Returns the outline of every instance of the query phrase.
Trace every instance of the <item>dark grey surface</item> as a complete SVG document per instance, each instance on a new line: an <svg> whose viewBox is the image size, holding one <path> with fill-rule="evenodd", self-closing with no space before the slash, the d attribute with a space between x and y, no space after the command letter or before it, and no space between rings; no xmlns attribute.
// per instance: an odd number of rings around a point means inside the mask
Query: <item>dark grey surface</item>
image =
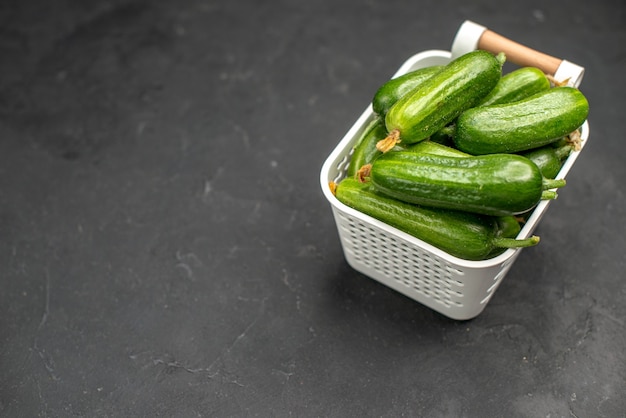
<svg viewBox="0 0 626 418"><path fill-rule="evenodd" d="M623 1L480 1L467 4L455 1L242 1L11 1L0 3L0 415L8 417L131 416L395 416L624 417L626 409L626 327L624 139L626 12ZM449 49L457 27L468 18L520 41L587 67L582 89L590 101L591 140L568 176L568 183L539 226L540 246L524 251L482 314L472 321L452 321L353 271L344 260L330 210L320 191L318 177L322 162L364 109L375 91L411 54L428 49Z"/></svg>

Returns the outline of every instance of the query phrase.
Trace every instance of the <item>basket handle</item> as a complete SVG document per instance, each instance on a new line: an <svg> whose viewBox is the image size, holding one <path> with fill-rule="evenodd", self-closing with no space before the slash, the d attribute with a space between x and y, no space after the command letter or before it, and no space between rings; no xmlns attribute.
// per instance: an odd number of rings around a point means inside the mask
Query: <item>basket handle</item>
<svg viewBox="0 0 626 418"><path fill-rule="evenodd" d="M553 77L556 82L578 87L582 80L584 73L584 68L568 61L546 54L523 45L505 37L480 25L468 20L461 25L454 39L451 51L454 58L477 49L482 49L494 53L505 52L507 60L521 66L530 66L538 68L547 74Z"/></svg>

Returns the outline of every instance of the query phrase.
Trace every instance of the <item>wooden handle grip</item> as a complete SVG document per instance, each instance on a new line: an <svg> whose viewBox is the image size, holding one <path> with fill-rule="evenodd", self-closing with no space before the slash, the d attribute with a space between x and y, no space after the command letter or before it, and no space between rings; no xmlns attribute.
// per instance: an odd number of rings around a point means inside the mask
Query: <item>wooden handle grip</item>
<svg viewBox="0 0 626 418"><path fill-rule="evenodd" d="M478 48L486 50L495 53L504 52L506 55L506 60L521 66L528 66L537 67L547 74L554 75L557 71L563 60L535 50L513 41L490 30L485 30L480 38L478 42Z"/></svg>

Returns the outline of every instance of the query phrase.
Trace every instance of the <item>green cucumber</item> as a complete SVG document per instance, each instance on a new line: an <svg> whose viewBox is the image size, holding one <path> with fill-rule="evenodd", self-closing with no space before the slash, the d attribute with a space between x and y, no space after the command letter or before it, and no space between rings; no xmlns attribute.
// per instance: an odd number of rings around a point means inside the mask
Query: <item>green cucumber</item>
<svg viewBox="0 0 626 418"><path fill-rule="evenodd" d="M407 150L383 154L372 163L368 173L364 173L359 177L365 181L369 179L376 189L389 196L406 202L442 208L458 210L496 216L513 215L525 212L532 208L542 199L555 199L556 192L547 190L565 186L565 179L555 180L545 179L536 165L526 157L513 154L494 154L461 158L411 152Z"/></svg>
<svg viewBox="0 0 626 418"><path fill-rule="evenodd" d="M402 97L417 87L444 67L440 65L435 66L430 66L411 71L407 73L392 79L383 84L376 92L372 100L372 108L374 112L383 118L391 106Z"/></svg>
<svg viewBox="0 0 626 418"><path fill-rule="evenodd" d="M381 139L385 138L387 132L384 124L380 119L376 118L371 121L366 127L353 149L349 165L347 169L347 176L353 177L362 166L371 163L381 152L376 149L376 143Z"/></svg>
<svg viewBox="0 0 626 418"><path fill-rule="evenodd" d="M540 70L534 67L523 67L502 76L494 88L477 106L483 106L510 103L524 99L542 91L548 90L551 86L550 82L546 75ZM432 135L429 139L442 143L447 144L451 143L455 130L455 126L453 122Z"/></svg>
<svg viewBox="0 0 626 418"><path fill-rule="evenodd" d="M513 238L517 237L521 230L521 226L519 221L516 216L509 215L507 216L502 216L496 217L496 221L498 224L498 236L502 237Z"/></svg>
<svg viewBox="0 0 626 418"><path fill-rule="evenodd" d="M454 120L461 112L474 106L488 94L495 86L501 77L504 54L500 54L496 57L487 51L477 50L463 55L453 60L442 69L424 82L410 93L403 96L390 108L385 117L385 123L390 136L378 144L378 149L384 152L392 149L394 145L401 141L405 144L411 144L424 140Z"/></svg>
<svg viewBox="0 0 626 418"><path fill-rule="evenodd" d="M539 168L545 178L554 179L558 174L561 169L564 160L567 158L574 148L574 145L568 142L566 142L558 147L555 147L550 144L534 149L523 152L519 155L522 155L534 162Z"/></svg>
<svg viewBox="0 0 626 418"><path fill-rule="evenodd" d="M453 256L468 260L482 260L493 257L509 248L521 248L536 245L540 237L534 236L524 239L516 239L505 236L496 218L472 213L418 206L385 196L379 193L369 184L360 182L351 178L345 178L338 185L333 185L334 193L338 200L350 207L413 236L438 248Z"/></svg>
<svg viewBox="0 0 626 418"><path fill-rule="evenodd" d="M537 68L533 67L522 67L502 76L494 88L477 106L484 106L509 103L521 100L540 92L550 89L551 85L549 80L545 74Z"/></svg>
<svg viewBox="0 0 626 418"><path fill-rule="evenodd" d="M549 144L578 129L588 117L589 107L587 99L578 89L566 86L552 88L533 95L525 99L511 103L498 105L475 107L464 111L457 119L453 140L455 147L465 152L476 155L498 153L510 153L523 151Z"/></svg>
<svg viewBox="0 0 626 418"><path fill-rule="evenodd" d="M425 140L411 146L406 149L408 151L442 156L457 157L470 157L471 155L463 152L451 147L429 140ZM513 238L517 236L521 230L521 227L517 218L512 215L503 215L496 218L499 226L500 236Z"/></svg>

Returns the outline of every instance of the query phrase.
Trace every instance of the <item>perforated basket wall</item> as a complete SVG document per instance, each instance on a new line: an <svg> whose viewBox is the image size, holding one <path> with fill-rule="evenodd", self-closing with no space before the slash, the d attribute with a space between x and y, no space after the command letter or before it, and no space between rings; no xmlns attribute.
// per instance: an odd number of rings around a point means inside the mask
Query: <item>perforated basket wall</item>
<svg viewBox="0 0 626 418"><path fill-rule="evenodd" d="M461 259L446 253L410 235L344 205L335 198L328 186L330 181L338 182L344 177L353 147L368 123L375 117L370 105L351 128L326 160L320 174L320 182L324 195L330 203L346 260L354 269L427 306L453 319L470 319L481 313L519 255L521 249L511 249L492 259L480 261L470 261ZM394 77L425 66L445 64L450 60L450 51L431 50L416 54L403 64ZM551 201L545 200L536 207L517 238L525 238L531 235L547 209ZM557 178L564 178L581 152L572 153L565 162ZM581 130L582 148L588 140L589 128L586 121Z"/></svg>

